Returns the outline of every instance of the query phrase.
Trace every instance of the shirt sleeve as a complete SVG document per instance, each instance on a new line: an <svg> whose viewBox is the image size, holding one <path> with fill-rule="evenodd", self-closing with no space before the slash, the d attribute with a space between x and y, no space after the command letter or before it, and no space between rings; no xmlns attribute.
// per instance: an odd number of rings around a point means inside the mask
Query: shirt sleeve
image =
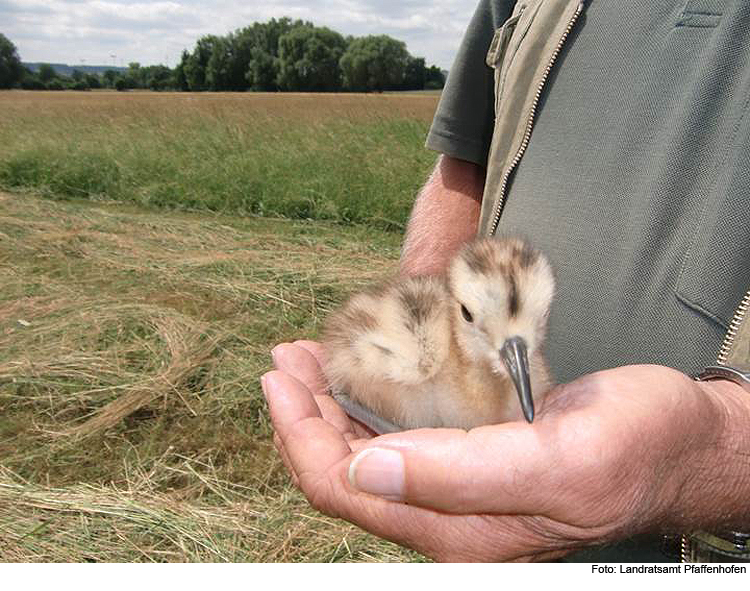
<svg viewBox="0 0 750 591"><path fill-rule="evenodd" d="M494 124L494 72L485 62L486 54L496 29L502 25L512 12L516 0L481 0L468 27L447 79L426 142L429 149L460 159L486 166Z"/></svg>

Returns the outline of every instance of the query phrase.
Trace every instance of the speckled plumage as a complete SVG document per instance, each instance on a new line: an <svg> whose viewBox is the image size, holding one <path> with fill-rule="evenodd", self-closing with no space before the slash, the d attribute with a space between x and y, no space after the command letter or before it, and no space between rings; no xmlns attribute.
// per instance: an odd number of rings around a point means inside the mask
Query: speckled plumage
<svg viewBox="0 0 750 591"><path fill-rule="evenodd" d="M528 346L531 386L534 399L538 401L550 389L551 381L541 351L549 308L554 292L554 281L549 265L543 256L518 239L479 239L466 244L452 260L444 276L402 277L352 296L345 305L328 319L322 339L327 355L324 371L333 390L343 392L381 417L405 428L432 427L456 427L465 428L520 419L522 415L515 388L498 352L509 337L521 336Z"/></svg>

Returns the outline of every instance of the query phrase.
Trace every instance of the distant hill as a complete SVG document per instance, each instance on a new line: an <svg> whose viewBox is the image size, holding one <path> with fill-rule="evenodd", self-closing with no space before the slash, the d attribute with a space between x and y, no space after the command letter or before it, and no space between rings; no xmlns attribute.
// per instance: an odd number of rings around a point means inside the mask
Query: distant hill
<svg viewBox="0 0 750 591"><path fill-rule="evenodd" d="M65 76L70 76L76 70L86 73L99 75L108 70L113 70L117 72L125 72L128 68L106 65L77 65L73 66L65 64L42 62L23 62L22 65L33 72L38 72L41 65L46 64L51 66L59 74Z"/></svg>

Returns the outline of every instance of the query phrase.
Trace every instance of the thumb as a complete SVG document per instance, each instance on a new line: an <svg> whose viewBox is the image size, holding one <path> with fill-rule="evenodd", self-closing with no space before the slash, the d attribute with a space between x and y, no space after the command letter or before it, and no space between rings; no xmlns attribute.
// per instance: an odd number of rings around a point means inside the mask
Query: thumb
<svg viewBox="0 0 750 591"><path fill-rule="evenodd" d="M534 426L519 423L478 428L469 432L443 429L420 430L378 437L373 445L359 451L348 466L348 482L357 490L394 501L454 514L497 513L501 514L538 513L546 508L552 484L554 468Z"/></svg>

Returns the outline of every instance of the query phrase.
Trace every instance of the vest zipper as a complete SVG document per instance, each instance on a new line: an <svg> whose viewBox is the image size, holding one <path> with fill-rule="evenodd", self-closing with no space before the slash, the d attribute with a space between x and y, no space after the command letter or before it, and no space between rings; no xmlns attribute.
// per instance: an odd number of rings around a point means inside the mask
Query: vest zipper
<svg viewBox="0 0 750 591"><path fill-rule="evenodd" d="M750 307L750 291L748 291L738 307L729 325L719 352L717 360L717 365L726 365L733 346L738 331ZM691 561L691 553L692 543L688 535L682 535L680 542L680 562L686 563Z"/></svg>
<svg viewBox="0 0 750 591"><path fill-rule="evenodd" d="M522 158L528 146L534 124L539 101L551 71L570 33L584 9L584 4L582 0L569 21L543 73L534 97L521 144L510 165L503 175L500 187L498 200L490 232L490 236L494 235L497 229L504 206L507 188L510 177Z"/></svg>
<svg viewBox="0 0 750 591"><path fill-rule="evenodd" d="M738 331L750 307L750 291L748 291L737 309L733 318L729 325L717 359L719 365L725 365L731 352Z"/></svg>

